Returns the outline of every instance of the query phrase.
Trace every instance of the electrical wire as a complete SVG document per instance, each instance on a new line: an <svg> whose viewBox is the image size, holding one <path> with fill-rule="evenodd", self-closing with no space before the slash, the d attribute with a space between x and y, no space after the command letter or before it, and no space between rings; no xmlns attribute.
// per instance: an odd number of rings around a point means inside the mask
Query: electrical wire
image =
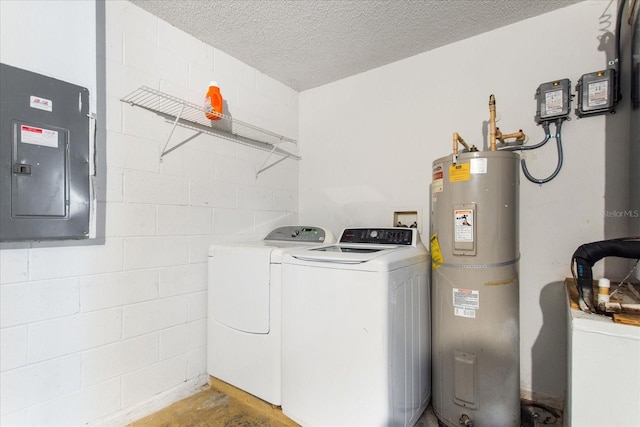
<svg viewBox="0 0 640 427"><path fill-rule="evenodd" d="M626 276L619 283L619 285L617 289L609 296L613 296L616 293L626 284L628 284L627 281L631 275L635 270L637 266L640 261L640 259L636 259L636 260L632 268Z"/></svg>
<svg viewBox="0 0 640 427"><path fill-rule="evenodd" d="M556 132L555 134L558 156L558 160L556 168L553 173L549 176L545 178L541 179L536 178L531 175L526 165L525 159L521 159L521 165L523 173L530 182L535 183L540 185L548 182L555 178L561 170L563 162L563 154L561 137L561 133L562 123L565 119L559 119L555 121ZM547 124L546 132L549 133ZM543 127L546 122L543 122ZM532 146L536 148L538 147Z"/></svg>
<svg viewBox="0 0 640 427"><path fill-rule="evenodd" d="M614 66L615 66L616 75L615 88L615 95L617 98L616 103L622 99L622 95L620 87L620 82L621 78L620 73L620 60L621 50L620 46L621 42L621 30L624 8L626 0L619 0L617 12L615 35L615 53L616 57Z"/></svg>
<svg viewBox="0 0 640 427"><path fill-rule="evenodd" d="M631 84L631 88L632 108L635 110L640 108L640 23L640 8L637 1L629 5L632 7L631 16L632 22L635 22L632 28L631 37L631 77L632 75Z"/></svg>

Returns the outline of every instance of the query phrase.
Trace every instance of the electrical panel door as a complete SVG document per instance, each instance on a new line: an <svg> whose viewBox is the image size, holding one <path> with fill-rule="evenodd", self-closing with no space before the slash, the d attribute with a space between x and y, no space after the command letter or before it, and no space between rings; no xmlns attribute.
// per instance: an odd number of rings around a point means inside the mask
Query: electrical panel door
<svg viewBox="0 0 640 427"><path fill-rule="evenodd" d="M90 134L89 93L86 88L0 63L0 88L2 95L0 102L0 241L50 240L63 239L80 239L89 237L90 194L89 161Z"/></svg>

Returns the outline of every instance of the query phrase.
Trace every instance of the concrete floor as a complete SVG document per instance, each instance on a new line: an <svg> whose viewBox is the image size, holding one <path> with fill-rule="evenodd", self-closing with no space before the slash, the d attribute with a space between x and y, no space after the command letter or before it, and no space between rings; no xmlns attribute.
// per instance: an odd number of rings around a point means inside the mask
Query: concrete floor
<svg viewBox="0 0 640 427"><path fill-rule="evenodd" d="M298 424L286 417L278 407L272 405L215 378L211 378L210 384L201 391L189 397L175 403L157 412L130 424L130 427L202 427L206 426L219 427L297 427ZM429 407L417 422L416 427L438 427L437 419Z"/></svg>
<svg viewBox="0 0 640 427"><path fill-rule="evenodd" d="M252 427L297 427L297 424L285 416L280 409L245 392L215 378L211 378L209 385L199 392L129 425L131 427L200 427L209 426L216 427L220 426L231 427L239 426Z"/></svg>
<svg viewBox="0 0 640 427"><path fill-rule="evenodd" d="M279 407L272 405L211 376L209 385L205 387L199 392L129 425L131 427L244 427L299 427L296 423L284 415ZM522 427L535 427L545 425L562 426L562 414L549 408L543 408L538 406L524 404L522 408ZM416 423L414 427L439 427L438 422L430 405Z"/></svg>

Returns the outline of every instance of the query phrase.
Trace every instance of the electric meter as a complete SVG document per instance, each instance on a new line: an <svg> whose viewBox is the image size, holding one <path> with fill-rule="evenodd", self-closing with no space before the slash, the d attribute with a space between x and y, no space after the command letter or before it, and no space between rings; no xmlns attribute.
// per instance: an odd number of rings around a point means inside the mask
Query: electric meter
<svg viewBox="0 0 640 427"><path fill-rule="evenodd" d="M571 83L569 79L563 79L542 84L538 88L536 92L537 108L535 119L538 124L548 121L565 118L569 115L571 102L570 87Z"/></svg>
<svg viewBox="0 0 640 427"><path fill-rule="evenodd" d="M579 80L576 87L576 91L578 95L578 105L575 112L578 117L588 116L607 113L615 113L614 109L617 102L616 87L616 73L614 69L606 69L608 70L599 71L583 75Z"/></svg>

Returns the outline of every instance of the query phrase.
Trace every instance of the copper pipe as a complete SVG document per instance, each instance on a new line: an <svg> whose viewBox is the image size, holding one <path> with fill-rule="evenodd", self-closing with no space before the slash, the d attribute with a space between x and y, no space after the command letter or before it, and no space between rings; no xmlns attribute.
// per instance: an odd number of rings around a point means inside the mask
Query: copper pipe
<svg viewBox="0 0 640 427"><path fill-rule="evenodd" d="M490 120L490 151L496 151L496 108L495 97L491 93L489 102Z"/></svg>
<svg viewBox="0 0 640 427"><path fill-rule="evenodd" d="M460 135L456 132L454 132L453 135L453 154L456 155L458 154L458 144L462 144L467 150L470 149L468 145Z"/></svg>
<svg viewBox="0 0 640 427"><path fill-rule="evenodd" d="M502 143L504 144L506 139L515 138L515 142L518 142L523 143L526 138L526 136L521 129L517 132L512 133L508 134L502 134L502 132L496 126L496 139Z"/></svg>

